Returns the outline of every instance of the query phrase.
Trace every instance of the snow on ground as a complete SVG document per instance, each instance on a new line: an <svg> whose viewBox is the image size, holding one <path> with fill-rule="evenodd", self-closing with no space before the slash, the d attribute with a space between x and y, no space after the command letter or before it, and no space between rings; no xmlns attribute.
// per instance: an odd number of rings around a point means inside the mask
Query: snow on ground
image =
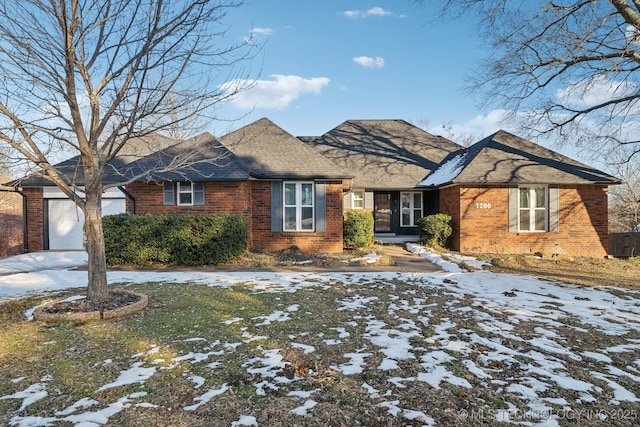
<svg viewBox="0 0 640 427"><path fill-rule="evenodd" d="M331 365L332 369L346 376L356 375L367 369L377 369L387 374L390 387L403 388L412 383L436 389L448 386L470 389L477 384L526 401L527 414L513 404L490 413L494 420L519 424L557 426L560 418L597 400L606 399L613 409L626 402L640 402L640 396L625 384L640 382L640 340L632 333L640 330L640 292L631 290L579 287L530 277L479 271L467 272L457 265L415 245L408 249L443 267L444 272L427 274L383 272L358 273L305 273L109 272L109 283L139 283L149 281L173 283L201 283L209 286L228 287L242 283L256 293L266 292L295 293L309 287L328 287L340 282L347 287L348 295L338 302L338 310L353 314L350 321L329 327L320 337L327 346L348 343L355 328L365 331L361 337L367 344L344 354L342 363ZM10 420L13 426L48 426L65 420L75 425L99 426L109 422L109 418L126 408L157 408L146 392L132 393L106 405L87 397L58 410L53 417L44 418L28 415L30 405L49 396L48 382L52 379L45 374L37 384L23 384L23 378L9 379L15 391L0 398L21 400L20 411ZM79 253L50 253L0 260L0 302L42 291L53 291L86 284L86 272L65 269L84 262ZM261 354L244 362L242 368L260 381L254 384L258 396L286 386L290 397L299 399L299 405L289 413L302 417L312 417L316 406L312 391L296 389L296 379L282 376L284 350L260 348ZM245 328L242 342L233 343L209 342L203 336L185 340L195 347L193 351L174 357L164 369L171 369L179 363L203 364L217 370L222 362L215 359L249 342L265 340L269 337L250 335ZM416 420L425 425L437 425L438 417L419 408L411 408L388 389L383 392L364 382L362 387L380 407L409 423ZM164 361L142 362L144 353L131 356L132 363L114 380L101 386L98 391L130 384L143 384L158 372L157 365ZM293 322L306 308L302 302L258 317L230 319L227 323L245 322L258 327L276 322ZM182 410L194 411L216 397L229 392L228 384L208 384L203 377L189 376L198 397ZM585 349L569 343L568 334L596 333L616 338L619 344ZM398 365L405 360L416 360L423 370L410 377L398 376ZM312 353L316 349L305 342L305 334L291 337L293 347ZM385 304L390 316L383 320L372 315L368 307L373 304ZM232 426L258 426L257 420L249 414L241 414ZM384 287L388 298L366 296L365 291L371 286ZM552 396L556 389L573 393L574 401ZM413 284L414 290L396 292L397 281ZM579 377L575 377L574 363L589 361ZM447 315L436 317L431 313L444 305ZM158 347L152 345L146 355L158 354ZM419 295L438 295L438 303ZM605 421L610 414L600 411L597 415ZM433 331L431 336L424 336L424 325ZM378 366L368 366L373 359L382 360ZM613 361L627 354L624 364ZM28 272L35 265L43 266L41 270ZM473 259L459 259L469 265L473 265ZM463 368L450 368L458 360Z"/></svg>

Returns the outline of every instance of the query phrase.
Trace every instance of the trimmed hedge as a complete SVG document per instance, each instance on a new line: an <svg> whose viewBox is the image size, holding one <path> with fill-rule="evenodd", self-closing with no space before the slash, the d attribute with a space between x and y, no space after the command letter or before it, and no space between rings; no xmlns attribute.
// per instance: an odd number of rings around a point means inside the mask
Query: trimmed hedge
<svg viewBox="0 0 640 427"><path fill-rule="evenodd" d="M248 232L245 218L240 215L223 214L210 216L193 214L185 215L143 215L117 214L103 217L103 223L107 264L113 265L133 265L166 264L192 266L221 264L232 260L245 252L247 248Z"/></svg>
<svg viewBox="0 0 640 427"><path fill-rule="evenodd" d="M366 211L352 210L348 210L343 225L343 231L344 247L350 249L370 246L372 244L374 236L374 222L373 213Z"/></svg>
<svg viewBox="0 0 640 427"><path fill-rule="evenodd" d="M452 217L446 214L439 213L437 214L431 215L418 219L417 223L418 231L421 240L432 246L438 246L445 248L449 237L452 233L452 228L450 224Z"/></svg>

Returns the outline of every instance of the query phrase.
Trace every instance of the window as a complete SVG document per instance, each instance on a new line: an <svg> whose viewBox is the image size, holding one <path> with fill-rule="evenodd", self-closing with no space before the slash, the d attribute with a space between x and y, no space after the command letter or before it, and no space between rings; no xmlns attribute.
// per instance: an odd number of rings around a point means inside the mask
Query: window
<svg viewBox="0 0 640 427"><path fill-rule="evenodd" d="M284 231L314 231L314 186L312 182L285 182L283 187L284 189L284 212L283 223Z"/></svg>
<svg viewBox="0 0 640 427"><path fill-rule="evenodd" d="M417 220L423 216L422 203L422 193L418 192L403 192L401 195L401 226L406 227L415 226Z"/></svg>
<svg viewBox="0 0 640 427"><path fill-rule="evenodd" d="M204 198L205 186L203 182L195 182L186 181L182 182L164 182L163 187L163 205L194 206L204 205Z"/></svg>
<svg viewBox="0 0 640 427"><path fill-rule="evenodd" d="M182 206L183 205L193 205L193 186L191 182L177 182L177 204Z"/></svg>
<svg viewBox="0 0 640 427"><path fill-rule="evenodd" d="M364 191L362 190L356 190L351 193L352 195L352 208L355 209L363 209L364 207Z"/></svg>
<svg viewBox="0 0 640 427"><path fill-rule="evenodd" d="M543 186L537 186L533 187L519 187L518 192L518 231L527 232L542 232L547 231L547 213L548 209L547 192L547 188Z"/></svg>

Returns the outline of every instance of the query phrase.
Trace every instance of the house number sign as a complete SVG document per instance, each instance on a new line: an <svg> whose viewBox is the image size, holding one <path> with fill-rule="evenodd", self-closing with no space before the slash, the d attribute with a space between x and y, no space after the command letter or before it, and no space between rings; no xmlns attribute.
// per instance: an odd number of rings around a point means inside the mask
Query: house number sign
<svg viewBox="0 0 640 427"><path fill-rule="evenodd" d="M476 209L491 209L492 207L491 203L476 203Z"/></svg>

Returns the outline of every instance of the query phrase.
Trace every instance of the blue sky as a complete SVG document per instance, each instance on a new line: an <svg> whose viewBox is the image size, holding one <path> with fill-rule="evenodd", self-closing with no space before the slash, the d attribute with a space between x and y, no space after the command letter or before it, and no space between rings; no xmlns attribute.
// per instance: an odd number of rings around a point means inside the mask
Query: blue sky
<svg viewBox="0 0 640 427"><path fill-rule="evenodd" d="M232 126L236 128L265 116L296 136L321 135L348 119L403 119L425 127L426 122L431 132L448 136L442 124L454 125L454 137L472 133L480 139L500 129L493 115L476 109L477 101L464 93L465 78L481 60L484 52L472 21L439 21L436 9L427 4L416 6L410 0L382 1L345 1L331 0L315 1L255 0L229 13L226 20L232 27L225 37L240 39L253 35L256 41L266 43L263 52L252 64L257 85L221 109L222 116L231 118L250 113ZM229 125L225 123L210 129L214 134L226 133Z"/></svg>

